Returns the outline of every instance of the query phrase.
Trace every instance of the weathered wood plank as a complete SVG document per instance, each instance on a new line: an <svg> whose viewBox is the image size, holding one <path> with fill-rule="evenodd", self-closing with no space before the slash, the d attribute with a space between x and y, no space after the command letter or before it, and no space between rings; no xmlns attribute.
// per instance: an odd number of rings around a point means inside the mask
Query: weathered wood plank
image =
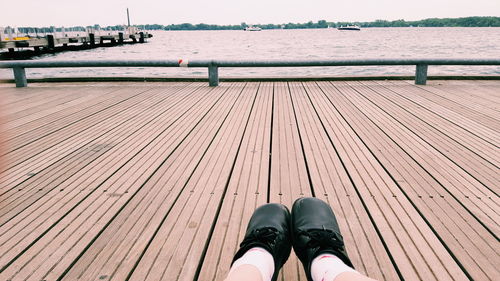
<svg viewBox="0 0 500 281"><path fill-rule="evenodd" d="M491 263L485 257L494 254L498 250L490 246L495 239L461 204L447 194L445 189L421 168L412 158L408 157L402 149L385 134L388 130L381 131L379 127L373 125L377 123L377 118L375 114L370 114L377 109L369 106L368 99L375 96L365 97L366 101L359 98L367 90L355 85L354 87L359 93L342 88L342 95L352 102L351 107L359 109L359 113L352 111L344 116L351 121L351 125L358 133L372 152L396 181L405 194L417 208L419 212L430 224L444 242L447 247L451 249L457 259L478 279L487 278L478 264L482 264L491 277L493 273ZM405 135L395 129L391 128L391 132L398 135ZM457 244L456 237L462 237ZM341 108L350 107L346 105ZM384 124L389 122L380 122Z"/></svg>
<svg viewBox="0 0 500 281"><path fill-rule="evenodd" d="M318 82L326 96L316 95L317 107L323 106L321 118L325 120L326 130L335 141L336 146L355 185L371 215L402 275L406 279L443 280L466 280L465 276L430 229L392 179L378 162L351 127L348 116L356 116L341 93L348 90L349 86L344 86L340 91L330 83Z"/></svg>
<svg viewBox="0 0 500 281"><path fill-rule="evenodd" d="M365 114L370 116L370 120L399 146L441 184L445 187L445 191L451 195L460 198L461 202L486 225L495 233L498 229L499 214L495 210L498 206L498 202L494 201L495 196L494 192L467 173L453 162L427 143L417 135L400 124L396 122L375 107L365 102L363 106L368 106L369 110L362 108L354 109L356 113L351 113L345 115L350 118L355 118L362 116L359 112L366 112ZM357 98L356 91L348 85L339 83L339 91L344 94L345 92L345 98L355 104L363 99Z"/></svg>
<svg viewBox="0 0 500 281"><path fill-rule="evenodd" d="M166 215L170 214L174 205L183 192L187 193L191 191L185 189L187 183L212 142L218 128L224 123L224 119L237 97L233 94L222 94L228 91L238 91L234 87L223 87L217 91L221 95L217 100L196 124L182 142L176 147L161 146L161 141L157 152L164 161L156 164L157 168L143 184L143 186L127 205L105 230L71 269L65 278L69 280L81 278L107 276L122 279L130 274L136 262L138 262L164 220ZM208 109L200 106L200 111Z"/></svg>
<svg viewBox="0 0 500 281"><path fill-rule="evenodd" d="M451 160L479 181L486 185L492 190L500 180L500 174L498 174L498 167L500 164L500 151L490 144L476 137L462 128L408 100L398 95L397 92L389 91L384 87L372 86L372 85L365 87L363 83L348 83L356 88L357 92L367 100L367 102L375 105L370 107L385 113L393 118L394 122L400 123L405 127L437 150L443 155Z"/></svg>
<svg viewBox="0 0 500 281"><path fill-rule="evenodd" d="M492 104L484 98L490 96L486 93L484 93L483 97L477 97L472 95L464 96L459 95L454 91L442 86L440 87L423 87L415 88L413 92L417 95L420 95L432 101L458 113L468 118L486 126L494 130L500 130L500 126L498 116L499 110L494 110L489 107Z"/></svg>
<svg viewBox="0 0 500 281"><path fill-rule="evenodd" d="M249 119L248 132L244 137L239 155L235 164L233 173L230 179L226 195L223 199L220 214L218 218L203 262L198 280L224 280L229 270L231 262L245 234L248 221L256 208L267 202L268 191L271 130L271 120L273 105L273 84L268 82L260 84L254 108Z"/></svg>
<svg viewBox="0 0 500 281"><path fill-rule="evenodd" d="M60 130L56 133L35 142L29 144L22 149L8 154L4 166L4 170L0 175L0 190L4 190L16 185L49 166L62 157L71 153L74 149L79 147L113 131L119 130L120 126L125 126L132 121L138 121L136 117L145 118L145 115L141 115L145 108L152 107L163 101L168 103L169 99L175 98L170 94L166 94L162 89L154 89L147 91L132 88L128 91L133 97L117 105L93 115L89 118L73 124ZM139 92L143 92L140 96L135 95Z"/></svg>
<svg viewBox="0 0 500 281"><path fill-rule="evenodd" d="M377 280L399 280L397 273L384 248L383 244L374 227L366 210L356 192L347 172L344 168L335 148L323 127L323 123L316 113L316 109L311 102L311 94L317 94L322 91L314 83L290 83L291 94L301 134L301 138L308 164L312 183L316 197L320 198L330 204L335 213L341 229L349 256L357 270Z"/></svg>
<svg viewBox="0 0 500 281"><path fill-rule="evenodd" d="M200 163L187 183L185 190L179 197L169 214L173 219L165 221L160 227L157 234L148 247L131 276L131 280L146 280L152 278L167 280L192 280L197 269L199 261L217 212L221 200L225 192L226 185L233 170L233 166L239 151L241 141L246 131L249 118L256 95L256 88L252 87L245 88L237 87L241 90L227 93L238 98L233 105L226 119Z"/></svg>
<svg viewBox="0 0 500 281"><path fill-rule="evenodd" d="M18 251L27 251L37 257L36 262L31 259L30 268L17 274L30 275L35 270L45 270L50 271L51 267L42 266L42 262L51 262L63 267L74 260L68 257L63 264L57 259L45 259L43 254L50 256L52 251L56 251L63 256L68 255L60 252L67 247L72 247L74 257L79 255L78 247L74 248L74 244L83 238L73 232L81 227L91 230L79 234L91 240L101 228L91 226L107 224L96 224L96 220L104 221L108 220L114 216L111 206L116 209L123 207L119 203L127 200L136 191L129 186L139 181L140 177L149 177L140 170L148 167L143 160L156 159L154 150L145 149L153 140L160 141L157 136L161 132L165 132L173 137L171 141L176 141L179 136L176 129L183 124L188 133L192 125L191 121L177 122L181 116L193 118L200 118L196 111L189 112L198 101L214 102L211 95L204 95L202 90L196 96L196 88L186 88L183 93L177 95L182 104L168 103L166 109L158 104L153 111L145 107L141 109L148 111L149 119L142 120L147 126L132 126L133 134L120 146L121 150L115 152L112 157L105 158L95 164L83 170L69 181L64 193L53 196L45 196L43 202L30 206L24 211L24 216L17 216L2 227L13 230L20 229L14 239L8 236L1 236L2 246L5 255L0 258L3 264L11 261ZM8 276L26 266L27 259L16 259L14 263L1 276ZM119 134L114 137L121 141L125 135L131 134L123 128L116 128ZM37 244L30 246L30 237L37 237L42 234ZM40 203L46 210L38 217L32 210L40 212ZM36 226L26 227L32 220ZM85 247L88 243L79 243L79 247ZM107 194L121 194L122 196L107 196ZM170 107L173 111L169 114L165 114ZM60 240L64 241L67 246L63 247ZM148 153L152 155L148 157L143 153ZM60 232L61 228L66 231Z"/></svg>
<svg viewBox="0 0 500 281"><path fill-rule="evenodd" d="M302 152L300 138L296 120L295 121L294 110L291 100L288 83L278 82L274 84L274 99L273 122L271 161L271 168L269 194L270 202L280 203L285 205L291 210L292 203L298 198L312 195L311 188L308 178L304 156ZM286 280L292 280L297 279L299 274L301 279L305 279L301 263L292 251L290 258L283 268L280 277Z"/></svg>

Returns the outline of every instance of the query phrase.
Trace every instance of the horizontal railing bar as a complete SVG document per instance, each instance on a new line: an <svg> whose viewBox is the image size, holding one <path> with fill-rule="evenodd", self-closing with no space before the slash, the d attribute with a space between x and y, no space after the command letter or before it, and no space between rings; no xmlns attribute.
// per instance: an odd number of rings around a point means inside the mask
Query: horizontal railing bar
<svg viewBox="0 0 500 281"><path fill-rule="evenodd" d="M213 62L220 67L298 67L321 66L361 66L384 65L415 65L419 64L438 65L500 65L500 59L496 60L473 60L451 59L410 59L406 60L402 59L366 59L362 60L306 60L302 61L298 60L284 61L229 61L222 60Z"/></svg>
<svg viewBox="0 0 500 281"><path fill-rule="evenodd" d="M27 87L27 81L25 68L54 68L77 67L208 67L209 86L218 86L219 80L218 68L223 67L301 67L336 66L372 66L395 65L416 65L415 79L415 83L419 85L425 85L427 80L428 65L500 65L500 59L367 59L345 60L338 59L334 60L257 60L253 61L213 60L196 60L192 61L180 59L182 60L102 60L70 61L8 61L0 62L0 68L12 68L13 70L17 87Z"/></svg>
<svg viewBox="0 0 500 281"><path fill-rule="evenodd" d="M362 66L385 65L415 65L419 64L436 65L500 65L500 59L358 59L354 60L288 60L290 61L276 60L235 61L229 60L194 60L181 62L177 60L97 60L75 61L0 61L0 68L12 68L16 67L25 68L53 68L76 67L177 67L181 66L188 67L206 67L210 66L225 67L304 67L327 66Z"/></svg>
<svg viewBox="0 0 500 281"><path fill-rule="evenodd" d="M174 60L104 60L89 60L87 61L10 61L0 62L0 68L10 68L14 67L33 68L53 68L76 67L179 67L179 62ZM202 67L208 65L199 65Z"/></svg>

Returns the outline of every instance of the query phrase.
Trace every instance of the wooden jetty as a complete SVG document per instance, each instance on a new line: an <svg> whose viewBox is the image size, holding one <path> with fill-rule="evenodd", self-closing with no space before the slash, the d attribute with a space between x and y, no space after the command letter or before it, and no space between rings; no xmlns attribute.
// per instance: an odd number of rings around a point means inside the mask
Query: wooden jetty
<svg viewBox="0 0 500 281"><path fill-rule="evenodd" d="M109 31L94 29L87 29L87 31L67 33L64 30L59 33L54 32L49 34L40 35L29 34L21 35L15 34L10 31L6 32L4 28L0 28L0 50L8 50L8 52L0 52L1 58L15 58L24 56L35 55L50 52L56 52L68 50L77 50L86 49L104 46L113 46L121 44L134 43L144 43L153 36L145 31L141 31L131 25L130 27L124 27L122 31ZM16 50L21 50L21 52L16 52Z"/></svg>
<svg viewBox="0 0 500 281"><path fill-rule="evenodd" d="M32 83L26 88L16 88L11 84L0 84L3 161L0 186L0 280L223 280L254 208L267 202L281 202L289 207L296 198L313 195L327 201L337 214L348 252L357 270L379 280L496 280L500 274L499 243L500 81L429 81L427 86L414 85L413 81L309 81L303 82L223 82L216 88L200 82L138 83ZM280 280L306 280L301 266L293 254L281 272Z"/></svg>

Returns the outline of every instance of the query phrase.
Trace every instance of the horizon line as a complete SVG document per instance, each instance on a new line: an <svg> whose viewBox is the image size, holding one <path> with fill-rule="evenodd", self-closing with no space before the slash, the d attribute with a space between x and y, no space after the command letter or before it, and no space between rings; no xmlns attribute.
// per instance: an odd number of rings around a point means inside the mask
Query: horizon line
<svg viewBox="0 0 500 281"><path fill-rule="evenodd" d="M414 22L422 21L432 19L437 19L441 20L450 19L478 18L500 18L500 16L467 16L463 17L432 17L415 20L395 19L396 20L378 19L366 21L356 20L348 21L344 20L340 21L331 21L323 19L317 20L310 20L306 22L292 22L270 23L255 23L249 24L242 20L239 24L224 24L208 23L200 22L196 23L190 22L184 22L164 24L160 23L146 23L132 24L133 26L144 25L160 25L165 26L174 25L189 24L196 25L203 24L215 26L236 26L244 24L251 25L275 25L298 24L305 24L311 22L316 23L321 21L325 21L328 23L373 23L378 21L391 22L397 21ZM10 26L0 26L0 27L29 28L38 27L42 28L53 27L85 27L99 25L98 23L95 23L91 25L73 25L69 26L61 25L57 26L53 25L45 26L22 26L18 25ZM104 27L110 27L114 26L127 25L125 22L120 24L115 24L103 26Z"/></svg>

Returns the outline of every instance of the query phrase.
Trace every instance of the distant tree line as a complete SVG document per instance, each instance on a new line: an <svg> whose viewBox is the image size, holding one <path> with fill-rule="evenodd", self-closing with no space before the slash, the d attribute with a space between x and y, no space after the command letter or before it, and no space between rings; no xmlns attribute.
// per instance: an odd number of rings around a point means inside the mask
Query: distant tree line
<svg viewBox="0 0 500 281"><path fill-rule="evenodd" d="M406 21L403 19L391 21L383 20L377 20L370 22L328 22L325 20L320 20L316 22L310 21L306 23L263 24L257 24L251 25L265 29L309 29L335 27L343 26L351 24L355 24L364 28L375 27L500 27L500 17L465 17L461 18L431 18L415 21ZM206 24L202 23L196 24L187 23L166 25L156 24L134 25L142 29L149 30L239 30L249 26L244 22L238 25L224 25ZM102 27L97 24L92 26L77 26L64 28L67 31L84 31L89 28L113 31L124 29L124 25L118 25ZM34 27L18 27L20 33L48 33L56 31L60 32L63 28L51 26L38 28Z"/></svg>
<svg viewBox="0 0 500 281"><path fill-rule="evenodd" d="M431 18L415 21L406 21L402 19L393 21L378 20L371 22L364 22L358 23L364 27L431 27L500 27L500 17L465 17L463 18Z"/></svg>
<svg viewBox="0 0 500 281"><path fill-rule="evenodd" d="M351 24L356 24L365 27L500 27L500 17L465 17L463 18L432 18L415 21L406 21L403 19L391 21L383 20L378 20L370 22L328 22L325 20L320 20L316 22L310 21L306 23L263 24L254 24L253 26L259 27L263 29L309 29L335 27L343 26ZM138 25L139 28L150 30L232 30L243 29L249 25L243 22L239 25L223 25L195 24L187 23L166 25L166 26L158 24Z"/></svg>

